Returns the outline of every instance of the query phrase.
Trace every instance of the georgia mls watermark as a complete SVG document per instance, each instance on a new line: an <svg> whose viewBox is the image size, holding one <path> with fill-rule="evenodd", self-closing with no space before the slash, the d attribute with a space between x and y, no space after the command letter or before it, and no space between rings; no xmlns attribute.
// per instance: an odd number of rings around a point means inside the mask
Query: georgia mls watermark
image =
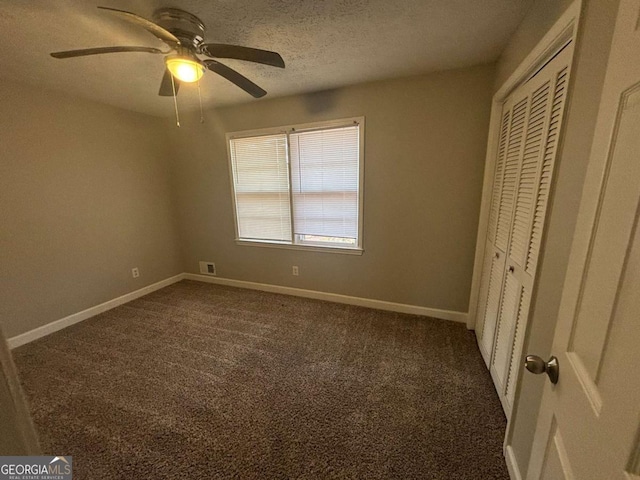
<svg viewBox="0 0 640 480"><path fill-rule="evenodd" d="M72 456L0 456L0 480L72 480Z"/></svg>

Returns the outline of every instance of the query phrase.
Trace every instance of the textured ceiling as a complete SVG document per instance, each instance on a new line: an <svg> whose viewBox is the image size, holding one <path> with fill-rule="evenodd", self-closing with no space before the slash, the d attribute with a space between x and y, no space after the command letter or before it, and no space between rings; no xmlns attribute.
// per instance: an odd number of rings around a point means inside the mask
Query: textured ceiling
<svg viewBox="0 0 640 480"><path fill-rule="evenodd" d="M244 45L280 52L287 65L285 70L233 60L222 60L269 91L265 98L327 89L363 82L486 63L496 60L533 0L176 0L127 1L119 0L0 0L0 54L2 61L0 77L69 93L127 109L162 116L173 114L172 98L156 95L164 69L162 56L142 53L124 53L59 60L50 57L49 52L103 46L134 45L164 48L164 44L147 32L96 8L100 5L131 11L148 19L158 7L182 8L198 16L207 26L206 41ZM200 85L205 106L217 106L254 101L249 95L209 71ZM190 85L180 88L179 108L190 109L198 106L197 86Z"/></svg>

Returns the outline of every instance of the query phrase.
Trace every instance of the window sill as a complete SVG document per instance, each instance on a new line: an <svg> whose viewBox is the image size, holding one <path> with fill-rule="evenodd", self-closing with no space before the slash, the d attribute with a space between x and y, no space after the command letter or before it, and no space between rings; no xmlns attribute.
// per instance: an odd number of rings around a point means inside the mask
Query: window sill
<svg viewBox="0 0 640 480"><path fill-rule="evenodd" d="M241 246L260 247L295 250L328 253L333 253L351 255L357 255L359 256L363 254L364 250L360 248L349 248L331 247L307 245L291 244L255 241L239 240L235 240L236 244Z"/></svg>

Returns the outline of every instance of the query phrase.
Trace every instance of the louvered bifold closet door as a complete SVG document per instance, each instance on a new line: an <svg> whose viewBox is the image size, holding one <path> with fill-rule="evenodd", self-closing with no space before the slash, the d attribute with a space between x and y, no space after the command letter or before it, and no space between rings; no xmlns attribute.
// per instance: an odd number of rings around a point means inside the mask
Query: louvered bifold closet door
<svg viewBox="0 0 640 480"><path fill-rule="evenodd" d="M528 95L522 93L518 96L514 96L515 102L513 107L509 113L508 132L507 140L503 149L500 145L496 167L496 175L500 172L500 187L494 187L489 223L493 230L488 231L487 251L484 258L488 261L487 254L492 258L488 271L487 277L486 297L483 314L483 323L480 335L483 354L488 365L491 358L496 330L497 320L500 314L500 300L503 289L506 254L509 240L511 219L515 197L521 155L523 144L523 138L529 104ZM493 214L495 221L491 218Z"/></svg>
<svg viewBox="0 0 640 480"><path fill-rule="evenodd" d="M549 106L550 114L536 180L536 186L531 206L531 216L528 235L526 238L525 249L519 258L514 260L518 265L516 270L519 274L523 289L522 305L518 311L512 334L512 350L507 367L507 382L505 388L505 395L509 411L513 405L518 369L523 365L523 354L524 332L527 323L529 308L535 275L550 191L552 176L557 155L558 140L566 99L570 54L566 51L564 56L559 57L550 87Z"/></svg>
<svg viewBox="0 0 640 480"><path fill-rule="evenodd" d="M555 81L552 111L551 118L539 184L539 189L536 195L535 211L526 262L526 272L533 276L537 265L548 201L556 155L558 138L563 116L568 80L568 65L558 72Z"/></svg>
<svg viewBox="0 0 640 480"><path fill-rule="evenodd" d="M523 309L529 302L531 290L531 283L522 278L522 266L528 240L531 221L533 201L540 167L545 135L548 125L550 80L546 80L540 86L537 82L529 84L530 96L528 97L530 105L526 123L523 147L518 176L516 183L515 206L510 231L505 284L497 325L491 365L494 381L499 392L506 392L508 368L513 352L513 332L518 318L523 315ZM505 396L500 396L505 405Z"/></svg>
<svg viewBox="0 0 640 480"><path fill-rule="evenodd" d="M478 320L476 327L478 338L482 338L485 323L487 318L496 318L502 286L502 274L504 269L505 259L494 245L500 201L505 159L507 149L512 110L512 103L507 101L503 107L497 158L494 172L493 185L487 236L485 244L484 263L482 271ZM490 358L490 350L482 352L488 367Z"/></svg>
<svg viewBox="0 0 640 480"><path fill-rule="evenodd" d="M523 137L523 145L515 188L513 214L509 230L506 267L503 292L501 298L491 361L491 372L506 413L510 414L514 398L517 375L522 366L524 331L526 327L547 206L566 96L568 68L571 50L566 48L525 85L528 95L529 105Z"/></svg>

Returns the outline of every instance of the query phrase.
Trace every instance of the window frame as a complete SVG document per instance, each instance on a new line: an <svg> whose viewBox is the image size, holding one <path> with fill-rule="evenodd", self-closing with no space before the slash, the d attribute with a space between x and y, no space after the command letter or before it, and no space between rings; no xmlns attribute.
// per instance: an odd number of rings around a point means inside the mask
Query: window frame
<svg viewBox="0 0 640 480"><path fill-rule="evenodd" d="M323 252L329 252L356 255L360 255L364 252L363 243L364 165L365 116L357 116L332 120L240 131L230 132L225 134L232 201L233 218L235 233L235 241L236 245ZM290 148L289 133L301 132L352 126L357 124L359 128L358 163L358 237L355 247L343 247L336 243L330 244L322 244L311 242L296 243L296 237L294 223L291 173ZM240 238L239 233L238 218L231 146L231 140L243 138L266 136L276 134L285 134L287 147L287 166L289 177L289 205L292 212L291 219L292 236L291 243L272 240L260 240L256 239L250 240Z"/></svg>

